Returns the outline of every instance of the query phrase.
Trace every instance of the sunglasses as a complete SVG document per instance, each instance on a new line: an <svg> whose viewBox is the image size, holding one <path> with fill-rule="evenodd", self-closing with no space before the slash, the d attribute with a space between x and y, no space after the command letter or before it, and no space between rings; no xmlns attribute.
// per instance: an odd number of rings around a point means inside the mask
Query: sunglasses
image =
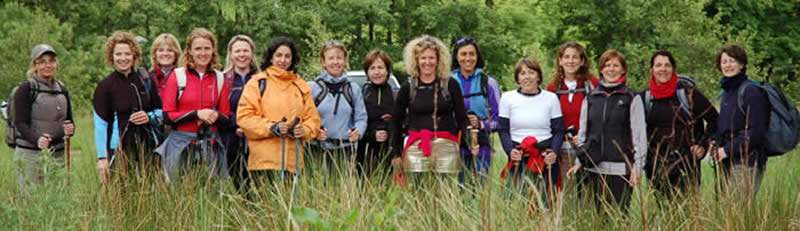
<svg viewBox="0 0 800 231"><path fill-rule="evenodd" d="M342 46L343 48L344 44L341 41L337 40L331 40L324 43L323 48L326 48L330 46Z"/></svg>
<svg viewBox="0 0 800 231"><path fill-rule="evenodd" d="M467 43L472 44L476 43L476 40L472 38L468 37L464 37L466 38L462 38L458 40L457 39L456 45L461 45Z"/></svg>

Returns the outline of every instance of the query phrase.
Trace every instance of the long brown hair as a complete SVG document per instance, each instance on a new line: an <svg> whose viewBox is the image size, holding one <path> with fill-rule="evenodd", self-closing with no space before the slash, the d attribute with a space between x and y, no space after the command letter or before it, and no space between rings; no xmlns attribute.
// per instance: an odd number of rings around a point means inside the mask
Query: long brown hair
<svg viewBox="0 0 800 231"><path fill-rule="evenodd" d="M591 67L591 62L583 46L573 41L564 43L560 46L558 54L555 59L554 71L551 77L550 83L554 86L559 86L563 81L565 74L560 62L561 57L562 57L568 48L573 48L577 50L583 62L577 71L576 76L576 80L579 84L585 82L592 75L589 71Z"/></svg>
<svg viewBox="0 0 800 231"><path fill-rule="evenodd" d="M207 68L209 71L214 70L220 70L222 66L219 55L217 51L217 38L212 32L207 29L203 28L195 28L189 35L186 40L186 48L181 56L179 62L179 66L189 67L196 68L194 59L190 52L195 39L204 38L210 40L212 44L212 58Z"/></svg>

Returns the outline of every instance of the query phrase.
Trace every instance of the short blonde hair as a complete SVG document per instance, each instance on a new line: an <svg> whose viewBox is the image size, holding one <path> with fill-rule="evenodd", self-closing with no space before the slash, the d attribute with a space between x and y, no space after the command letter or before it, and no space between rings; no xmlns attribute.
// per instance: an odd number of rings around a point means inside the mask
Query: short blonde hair
<svg viewBox="0 0 800 231"><path fill-rule="evenodd" d="M190 53L191 48L194 41L199 38L203 38L207 39L211 41L213 50L211 62L209 63L208 70L218 70L222 67L218 52L217 51L217 41L216 37L212 32L207 29L203 28L196 28L187 36L186 43L186 48L183 53L183 54L179 60L179 66L195 68L195 62L192 57Z"/></svg>
<svg viewBox="0 0 800 231"><path fill-rule="evenodd" d="M140 47L133 33L125 31L116 31L108 38L104 47L104 53L105 63L112 66L114 65L113 56L115 46L120 43L129 45L133 55L133 60L134 62L133 67L138 67L142 62L142 52Z"/></svg>
<svg viewBox="0 0 800 231"><path fill-rule="evenodd" d="M320 61L323 65L324 59L325 61L324 53L329 50L332 49L338 49L342 51L344 55L345 65L345 69L349 69L349 59L348 52L342 42L338 40L330 40L325 43L320 51ZM324 65L322 68L324 69Z"/></svg>
<svg viewBox="0 0 800 231"><path fill-rule="evenodd" d="M225 72L232 70L234 65L233 58L231 55L232 51L232 45L239 41L243 41L247 43L250 47L252 53L251 58L250 66L251 70L259 71L258 65L256 61L256 47L253 41L249 36L243 35L236 35L230 40L227 46L227 52L225 62Z"/></svg>
<svg viewBox="0 0 800 231"><path fill-rule="evenodd" d="M418 64L418 56L426 49L432 49L436 51L438 62L436 69L436 78L442 83L449 81L450 65L451 59L449 50L440 39L428 35L424 35L408 42L404 49L403 56L405 69L408 74L414 78L418 78L420 76Z"/></svg>
<svg viewBox="0 0 800 231"><path fill-rule="evenodd" d="M166 46L172 49L174 53L175 60L173 60L173 65L176 65L181 56L182 50L180 46L179 42L175 36L169 33L163 33L158 35L154 41L151 47L150 52L150 58L151 64L154 68L157 64L158 66L157 59L157 49L162 46Z"/></svg>

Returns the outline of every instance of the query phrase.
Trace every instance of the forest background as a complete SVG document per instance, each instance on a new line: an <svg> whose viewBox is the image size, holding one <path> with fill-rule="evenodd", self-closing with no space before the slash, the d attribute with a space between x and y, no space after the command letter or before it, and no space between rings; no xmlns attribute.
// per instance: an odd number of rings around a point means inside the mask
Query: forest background
<svg viewBox="0 0 800 231"><path fill-rule="evenodd" d="M407 41L424 34L437 36L449 45L461 37L476 38L487 63L486 72L498 79L506 91L517 87L512 78L514 65L521 57L532 57L542 64L546 81L550 79L558 46L566 41L577 41L586 47L593 63L592 72L597 73L596 62L600 54L607 49L616 49L625 54L629 65L629 84L637 90L645 88L650 77L649 58L655 51L664 49L673 52L677 61L677 71L695 78L706 95L713 98L718 94L720 73L715 68L714 57L722 45L730 43L745 45L749 55L748 74L756 80L767 80L781 87L796 104L800 101L800 83L797 76L800 64L800 0L658 0L393 0L227 0L205 1L182 0L104 1L69 0L9 0L0 7L0 68L3 79L0 83L0 95L5 96L24 79L30 60L30 51L35 44L46 43L55 46L60 62L57 77L66 83L79 109L89 109L94 86L112 70L103 61L103 46L107 37L115 30L130 31L147 39L142 45L145 56L143 66L149 67L150 42L160 33L173 33L185 47L185 38L194 27L206 27L216 34L219 41L218 52L224 58L226 53L225 46L232 35L243 34L251 36L256 43L259 64L268 41L277 36L287 36L299 43L302 57L299 74L311 80L320 72L318 49L329 39L342 40L350 51L350 70L360 70L363 57L370 49L379 48L388 52L395 61L394 73L402 79L406 78L402 65L402 49Z"/></svg>

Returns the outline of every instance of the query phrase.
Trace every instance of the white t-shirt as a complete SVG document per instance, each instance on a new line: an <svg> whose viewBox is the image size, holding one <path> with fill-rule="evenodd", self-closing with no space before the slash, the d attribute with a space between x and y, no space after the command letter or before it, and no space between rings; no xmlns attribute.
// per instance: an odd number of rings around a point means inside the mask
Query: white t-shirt
<svg viewBox="0 0 800 231"><path fill-rule="evenodd" d="M551 119L562 117L560 103L555 93L539 90L542 92L534 96L527 96L520 93L516 90L504 92L501 98L499 108L499 117L508 118L510 123L510 133L513 141L520 142L527 136L534 136L538 141L542 141L551 138Z"/></svg>

